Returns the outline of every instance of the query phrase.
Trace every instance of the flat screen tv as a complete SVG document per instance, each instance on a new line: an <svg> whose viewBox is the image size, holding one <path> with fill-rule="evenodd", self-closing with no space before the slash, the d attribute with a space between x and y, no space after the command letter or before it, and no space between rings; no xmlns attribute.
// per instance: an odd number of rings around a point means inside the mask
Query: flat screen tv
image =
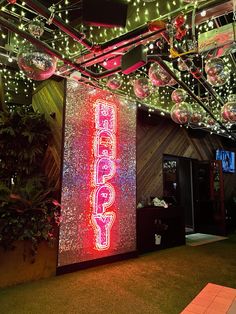
<svg viewBox="0 0 236 314"><path fill-rule="evenodd" d="M218 149L217 151L216 149L216 160L221 160L222 162L222 168L223 172L230 173L235 173L235 152L223 150L222 149Z"/></svg>

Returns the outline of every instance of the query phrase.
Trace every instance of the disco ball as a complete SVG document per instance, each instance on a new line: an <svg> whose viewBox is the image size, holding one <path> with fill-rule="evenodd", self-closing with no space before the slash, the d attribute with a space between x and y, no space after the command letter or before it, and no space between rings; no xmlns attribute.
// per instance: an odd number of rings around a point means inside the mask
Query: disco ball
<svg viewBox="0 0 236 314"><path fill-rule="evenodd" d="M171 119L176 123L181 124L185 124L189 122L191 115L191 110L189 106L186 102L181 102L183 103L178 103L173 106L171 110Z"/></svg>
<svg viewBox="0 0 236 314"><path fill-rule="evenodd" d="M199 110L192 112L190 120L191 123L198 124L202 122L203 122L204 118L204 112L202 110Z"/></svg>
<svg viewBox="0 0 236 314"><path fill-rule="evenodd" d="M221 115L224 120L228 122L236 122L236 96L235 94L230 96L228 102L222 107L221 111Z"/></svg>
<svg viewBox="0 0 236 314"><path fill-rule="evenodd" d="M28 24L28 29L32 36L33 35L35 37L39 37L43 35L44 31L44 25L43 21L37 19L33 19L35 20L31 21L29 25Z"/></svg>
<svg viewBox="0 0 236 314"><path fill-rule="evenodd" d="M177 66L180 71L183 72L188 70L188 68L184 61L180 58L179 57Z"/></svg>
<svg viewBox="0 0 236 314"><path fill-rule="evenodd" d="M22 47L19 52L18 57L18 65L20 69L24 72L27 77L37 81L45 80L51 77L55 72L57 64L57 59L53 56L52 56L30 44Z"/></svg>
<svg viewBox="0 0 236 314"><path fill-rule="evenodd" d="M169 86L173 86L177 84L176 80L173 78L171 78L171 79L168 83L167 85Z"/></svg>
<svg viewBox="0 0 236 314"><path fill-rule="evenodd" d="M106 83L107 87L108 87L113 90L116 90L120 88L122 84L122 80L119 76L113 75L109 77L107 81L107 85Z"/></svg>
<svg viewBox="0 0 236 314"><path fill-rule="evenodd" d="M207 77L207 81L213 86L218 87L224 85L227 81L228 77L226 73L225 72L221 72L221 73L217 75L218 74L210 76L209 74Z"/></svg>
<svg viewBox="0 0 236 314"><path fill-rule="evenodd" d="M205 121L204 121L207 126L214 126L216 123L215 119L212 119L214 118L207 116L209 117L206 117Z"/></svg>
<svg viewBox="0 0 236 314"><path fill-rule="evenodd" d="M185 101L187 97L187 95L186 91L180 88L179 88L175 90L174 90L171 95L171 97L172 101L176 103L180 103Z"/></svg>
<svg viewBox="0 0 236 314"><path fill-rule="evenodd" d="M154 63L150 66L148 74L151 81L154 86L165 86L170 82L172 77L159 65L155 63Z"/></svg>
<svg viewBox="0 0 236 314"><path fill-rule="evenodd" d="M149 81L147 78L143 77L135 80L134 79L133 85L133 89L135 94L138 98L143 99L149 96L151 92Z"/></svg>
<svg viewBox="0 0 236 314"><path fill-rule="evenodd" d="M222 59L220 58L211 58L206 62L205 69L207 75L212 76L220 74L224 69L224 63Z"/></svg>

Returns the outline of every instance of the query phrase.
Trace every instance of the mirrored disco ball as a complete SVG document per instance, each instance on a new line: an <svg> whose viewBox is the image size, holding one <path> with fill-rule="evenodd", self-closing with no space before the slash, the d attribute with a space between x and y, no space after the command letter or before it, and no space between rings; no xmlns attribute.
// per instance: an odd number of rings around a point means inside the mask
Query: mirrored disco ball
<svg viewBox="0 0 236 314"><path fill-rule="evenodd" d="M28 45L23 46L20 50L18 56L18 65L20 69L24 72L27 77L37 81L45 80L51 77L55 72L57 64L57 60L56 57L50 55L42 51L41 51L29 43Z"/></svg>
<svg viewBox="0 0 236 314"><path fill-rule="evenodd" d="M206 63L205 68L206 74L212 76L220 74L224 69L224 61L220 58L210 58Z"/></svg>
<svg viewBox="0 0 236 314"><path fill-rule="evenodd" d="M203 122L204 118L204 114L203 110L199 110L199 108L197 111L193 111L191 115L190 122L195 124L199 124L199 123Z"/></svg>
<svg viewBox="0 0 236 314"><path fill-rule="evenodd" d="M229 101L222 107L221 111L221 115L224 120L228 122L231 122L235 123L236 121L236 95L234 94L229 97Z"/></svg>
<svg viewBox="0 0 236 314"><path fill-rule="evenodd" d="M178 61L177 66L180 71L183 72L188 70L188 67L187 66L181 58L179 58Z"/></svg>
<svg viewBox="0 0 236 314"><path fill-rule="evenodd" d="M37 19L33 19L35 20L32 20L28 26L28 29L31 34L36 37L39 37L43 35L44 31L44 25L43 21Z"/></svg>
<svg viewBox="0 0 236 314"><path fill-rule="evenodd" d="M147 97L151 94L151 91L149 81L147 78L144 77L134 80L133 85L133 89L135 94L138 98L143 99Z"/></svg>
<svg viewBox="0 0 236 314"><path fill-rule="evenodd" d="M191 115L191 111L190 106L185 102L181 102L183 103L178 103L173 106L171 110L171 119L176 123L181 124L185 124L189 122Z"/></svg>
<svg viewBox="0 0 236 314"><path fill-rule="evenodd" d="M228 77L226 73L224 72L219 73L221 74L211 75L213 76L208 75L207 77L207 81L213 86L218 87L224 85L227 81Z"/></svg>
<svg viewBox="0 0 236 314"><path fill-rule="evenodd" d="M172 101L176 103L180 103L185 101L187 97L187 95L186 91L180 88L179 88L175 90L174 90L171 95L171 97Z"/></svg>
<svg viewBox="0 0 236 314"><path fill-rule="evenodd" d="M150 66L148 74L151 81L154 86L165 86L170 82L172 77L165 71L162 67L155 63L154 63Z"/></svg>
<svg viewBox="0 0 236 314"><path fill-rule="evenodd" d="M108 87L113 90L116 90L120 88L122 84L122 80L121 77L120 77L116 75L113 75L109 77L107 81L107 85L106 83L107 87Z"/></svg>
<svg viewBox="0 0 236 314"><path fill-rule="evenodd" d="M171 78L171 79L168 83L167 85L169 86L173 86L177 84L176 80L173 78Z"/></svg>
<svg viewBox="0 0 236 314"><path fill-rule="evenodd" d="M207 116L204 122L205 122L206 126L213 126L217 123L216 122L212 117Z"/></svg>

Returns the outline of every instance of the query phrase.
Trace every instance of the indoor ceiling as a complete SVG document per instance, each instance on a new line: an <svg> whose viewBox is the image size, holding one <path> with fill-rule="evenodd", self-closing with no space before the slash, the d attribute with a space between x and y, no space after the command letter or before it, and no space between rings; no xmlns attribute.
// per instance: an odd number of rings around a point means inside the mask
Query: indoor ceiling
<svg viewBox="0 0 236 314"><path fill-rule="evenodd" d="M172 93L179 88L186 90L186 96L177 93L177 96L182 97L189 106L182 107L183 119L176 122L195 129L202 129L224 136L236 139L235 126L236 106L230 108L232 114L230 119L221 114L223 105L227 102L230 95L235 93L236 70L235 53L235 30L233 26L235 1L228 0L194 0L133 0L103 0L103 8L96 7L98 0L61 0L57 1L35 0L0 0L0 100L3 107L11 108L18 105L30 105L32 91L39 82L31 79L24 72L19 70L17 62L19 52L24 51L28 45L28 40L40 49L58 58L54 79L59 79L64 77L108 89L138 103L139 107L149 111L149 115L156 114L169 116L174 105ZM206 61L219 56L224 62L224 79L212 82L205 70ZM153 84L152 78L164 68L164 75L174 77L171 82ZM108 4L123 4L124 13L117 19L118 14L113 14ZM30 25L40 25L38 31L45 30L41 36L29 32ZM86 4L94 1L95 10L86 9ZM106 15L107 21L99 20L102 11L110 13ZM91 15L87 16L87 12L96 12L95 17ZM231 32L233 37L227 36Z"/></svg>

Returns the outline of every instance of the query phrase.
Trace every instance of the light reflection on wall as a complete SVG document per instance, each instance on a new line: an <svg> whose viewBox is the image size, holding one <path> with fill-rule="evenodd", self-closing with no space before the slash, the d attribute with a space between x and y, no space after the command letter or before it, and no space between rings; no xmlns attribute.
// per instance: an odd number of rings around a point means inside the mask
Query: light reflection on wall
<svg viewBox="0 0 236 314"><path fill-rule="evenodd" d="M74 86L68 82L67 89L63 170L62 193L62 223L60 229L58 266L62 266L129 252L136 250L136 106L105 91L81 84Z"/></svg>

